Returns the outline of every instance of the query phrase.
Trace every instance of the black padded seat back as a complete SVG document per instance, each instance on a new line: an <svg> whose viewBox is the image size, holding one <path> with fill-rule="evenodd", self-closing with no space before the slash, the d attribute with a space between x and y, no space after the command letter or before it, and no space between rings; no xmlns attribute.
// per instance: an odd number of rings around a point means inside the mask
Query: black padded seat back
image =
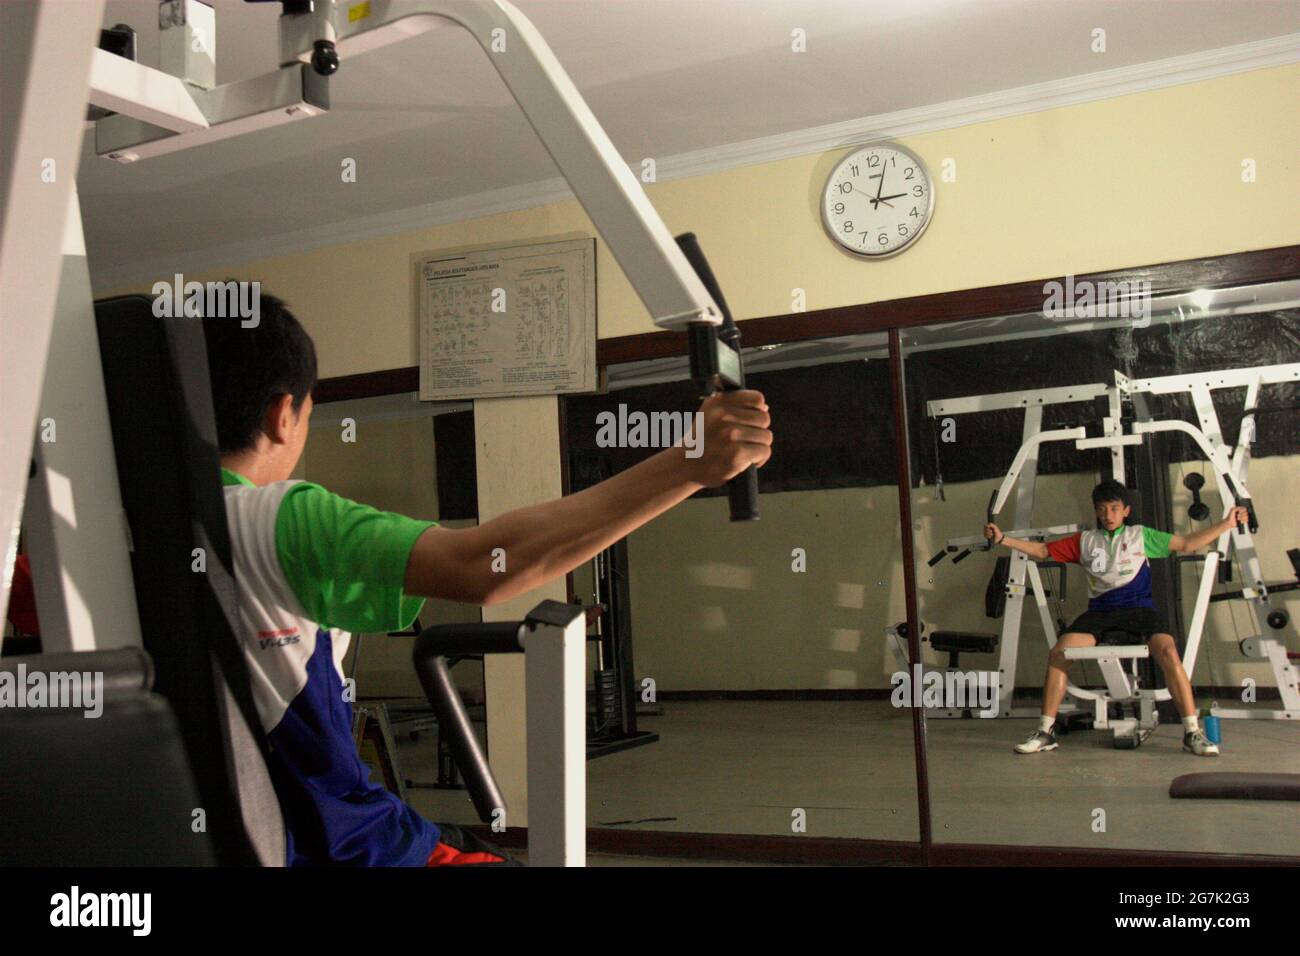
<svg viewBox="0 0 1300 956"><path fill-rule="evenodd" d="M936 651L966 653L993 653L996 649L998 634L943 631L934 631L929 638L931 645Z"/></svg>
<svg viewBox="0 0 1300 956"><path fill-rule="evenodd" d="M1145 644L1151 638L1151 632L1138 628L1107 628L1101 634L1097 644L1105 646L1136 646Z"/></svg>
<svg viewBox="0 0 1300 956"><path fill-rule="evenodd" d="M202 806L176 719L165 698L150 692L153 665L140 649L121 650L7 657L0 662L0 680L8 682L9 693L34 686L36 673L50 687L52 675L103 675L98 691L82 698L82 708L0 706L0 866L186 866L215 864L217 858L210 834L194 828L194 810Z"/></svg>
<svg viewBox="0 0 1300 956"><path fill-rule="evenodd" d="M203 328L200 318L155 318L150 297L136 295L96 302L96 318L121 495L132 539L132 568L144 646L156 668L156 690L172 704L188 751L221 864L284 865L286 857L283 819L266 765L267 742L254 707L247 668L238 636L238 611Z"/></svg>

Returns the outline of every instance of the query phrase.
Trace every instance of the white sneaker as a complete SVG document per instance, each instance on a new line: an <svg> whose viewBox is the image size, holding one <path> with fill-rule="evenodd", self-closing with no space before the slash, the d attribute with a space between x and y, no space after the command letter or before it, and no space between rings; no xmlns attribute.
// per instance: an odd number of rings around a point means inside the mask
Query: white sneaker
<svg viewBox="0 0 1300 956"><path fill-rule="evenodd" d="M1202 729L1198 729L1184 734L1183 745L1184 750L1199 756L1219 756L1219 747L1210 741Z"/></svg>
<svg viewBox="0 0 1300 956"><path fill-rule="evenodd" d="M1037 731L1027 739L1013 748L1016 753L1023 754L1029 754L1053 750L1059 746L1056 734L1049 732Z"/></svg>

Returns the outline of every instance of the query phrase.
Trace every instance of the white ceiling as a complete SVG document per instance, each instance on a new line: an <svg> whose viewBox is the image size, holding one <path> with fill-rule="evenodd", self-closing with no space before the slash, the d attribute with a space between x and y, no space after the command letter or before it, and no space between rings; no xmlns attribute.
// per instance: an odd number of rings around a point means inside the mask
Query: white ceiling
<svg viewBox="0 0 1300 956"><path fill-rule="evenodd" d="M634 164L649 155L665 170L674 157L714 150L742 165L746 154L734 145L985 95L1283 37L1300 32L1300 0L592 0L514 0L545 37L625 159ZM475 209L528 204L558 172L475 41L459 30L439 30L344 62L331 83L331 110L324 116L124 166L94 156L92 132L85 137L79 180L92 272L98 282L129 281L208 251L214 265L280 236L303 248L325 233L344 235L351 224L433 208ZM216 0L218 83L246 78L278 67L277 4ZM138 31L141 62L157 65L156 0L108 0L104 25L126 22ZM340 183L340 161L347 156L357 160L358 182ZM791 53L789 36L796 27L807 31L807 53ZM1091 32L1106 29L1107 53L1090 52Z"/></svg>

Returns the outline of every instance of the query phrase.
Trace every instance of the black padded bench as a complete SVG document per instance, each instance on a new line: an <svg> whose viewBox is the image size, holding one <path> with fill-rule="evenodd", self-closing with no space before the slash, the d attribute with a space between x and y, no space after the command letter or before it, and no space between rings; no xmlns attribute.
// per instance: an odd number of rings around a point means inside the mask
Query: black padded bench
<svg viewBox="0 0 1300 956"><path fill-rule="evenodd" d="M935 651L949 654L947 667L954 668L959 667L959 655L963 653L993 653L997 647L998 635L994 634L950 631L935 631L929 635L929 642Z"/></svg>
<svg viewBox="0 0 1300 956"><path fill-rule="evenodd" d="M166 699L152 692L153 666L148 654L138 649L4 657L0 662L0 674L20 692L34 674L102 673L102 692L96 702L99 716L88 717L84 708L0 707L0 749L7 770L0 793L0 858L6 866L205 866L217 863L210 835L193 830L193 811L202 805L175 717Z"/></svg>
<svg viewBox="0 0 1300 956"><path fill-rule="evenodd" d="M1227 799L1300 801L1300 774L1272 773L1210 772L1182 775L1172 781L1170 791L1171 798L1196 799Z"/></svg>

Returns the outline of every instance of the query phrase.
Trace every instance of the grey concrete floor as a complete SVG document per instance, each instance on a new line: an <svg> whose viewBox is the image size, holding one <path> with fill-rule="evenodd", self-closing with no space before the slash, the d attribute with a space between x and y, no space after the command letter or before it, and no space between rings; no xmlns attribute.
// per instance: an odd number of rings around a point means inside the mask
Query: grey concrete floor
<svg viewBox="0 0 1300 956"><path fill-rule="evenodd" d="M588 819L591 826L739 834L791 835L795 811L803 810L807 836L908 840L918 839L915 773L910 716L886 702L669 701L662 717L643 719L643 728L662 735L657 743L588 762ZM1165 724L1135 752L1113 749L1108 732L1090 731L1068 734L1057 751L1031 756L1015 755L1010 748L1034 729L1032 720L927 720L933 825L936 841L1300 856L1300 802L1171 800L1167 790L1173 777L1199 771L1300 772L1300 722L1223 720L1223 754L1217 758L1197 758L1181 750L1181 726ZM461 823L477 822L465 793L417 789L408 796L413 806L427 817ZM415 780L433 780L435 773L433 738L398 744L404 775Z"/></svg>

